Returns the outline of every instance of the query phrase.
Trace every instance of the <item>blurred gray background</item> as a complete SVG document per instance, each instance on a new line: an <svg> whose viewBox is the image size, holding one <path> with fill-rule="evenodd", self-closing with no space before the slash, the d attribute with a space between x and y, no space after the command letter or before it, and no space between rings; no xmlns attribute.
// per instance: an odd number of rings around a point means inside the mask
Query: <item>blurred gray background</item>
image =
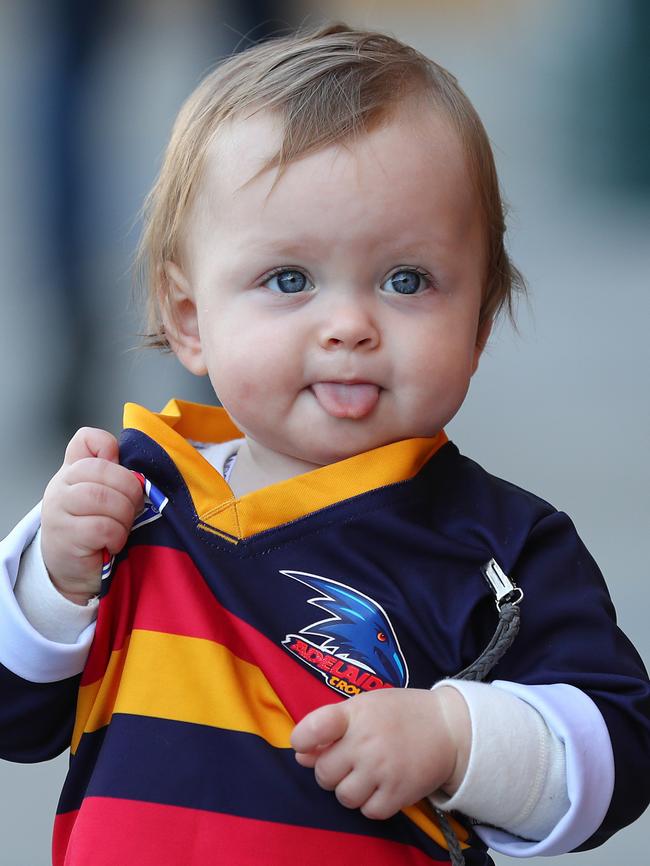
<svg viewBox="0 0 650 866"><path fill-rule="evenodd" d="M650 5L644 0L480 0L290 3L147 0L103 3L0 1L0 463L0 536L35 502L60 463L67 439L82 423L119 431L122 403L131 399L157 410L171 396L210 400L206 382L189 378L172 359L134 349L142 326L129 271L138 233L137 212L154 177L175 112L210 64L253 37L305 20L336 19L393 32L453 71L481 114L493 143L503 188L511 207L509 251L530 282L530 301L519 304L518 335L505 321L496 331L472 385L470 397L449 430L460 447L489 470L535 492L569 513L606 575L623 626L647 662L650 656L648 564L650 405L648 396L650 301ZM46 866L49 862L51 824L66 764L65 756L40 767L0 764L0 866ZM562 858L563 864L601 866L641 860L650 831L648 814L597 851Z"/></svg>

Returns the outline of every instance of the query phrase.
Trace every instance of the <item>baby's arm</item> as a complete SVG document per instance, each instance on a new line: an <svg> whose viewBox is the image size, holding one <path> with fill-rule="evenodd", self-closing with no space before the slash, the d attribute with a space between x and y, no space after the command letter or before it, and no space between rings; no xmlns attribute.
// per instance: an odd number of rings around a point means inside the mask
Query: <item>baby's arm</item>
<svg viewBox="0 0 650 866"><path fill-rule="evenodd" d="M38 505L0 544L0 756L17 761L45 760L64 750L69 742L79 675L84 666L92 636L93 624L75 628L76 611L85 611L84 603L100 590L103 545L114 552L122 539L113 522L131 521L143 498L139 483L129 471L117 465L117 443L109 433L85 429L76 434L68 448L63 466L48 486L42 507L42 534L39 530L42 506ZM41 558L41 533L48 551L46 571ZM99 533L95 541L85 534L94 524ZM111 486L117 476L117 499ZM67 626L58 620L69 615ZM133 503L125 506L123 495ZM38 617L31 615L38 608Z"/></svg>
<svg viewBox="0 0 650 866"><path fill-rule="evenodd" d="M99 597L91 598L85 606L74 602L60 593L51 581L43 560L41 548L41 529L39 520L37 531L30 543L24 550L19 551L19 565L14 590L14 596L22 615L39 635L56 644L73 644L78 642L81 636L91 626L91 632L98 614ZM84 634L89 648L90 634Z"/></svg>
<svg viewBox="0 0 650 866"><path fill-rule="evenodd" d="M561 854L576 848L600 826L612 796L614 773L611 742L602 715L587 695L570 685L525 686L504 682L489 684L454 680L440 682L434 689L444 701L461 695L468 709L458 703L444 712L452 730L431 730L429 717L433 707L426 691L412 689L380 691L316 710L298 725L292 741L296 748L312 750L296 756L301 765L315 768L317 781L350 808L359 807L369 818L385 818L419 799L441 766L441 750L452 748L459 732L461 752L449 781L426 792L437 807L471 816L480 824L474 830L492 848L514 857ZM347 762L327 757L330 749L348 736L351 725L364 723L372 727L348 738ZM353 769L358 777L366 776L366 783L354 783L352 799L347 778ZM366 715L352 711L361 699L374 711ZM323 741L343 730L343 736L325 746ZM386 715L395 712L387 726Z"/></svg>
<svg viewBox="0 0 650 866"><path fill-rule="evenodd" d="M40 525L40 503L0 543L0 757L11 761L32 762L47 760L64 751L70 745L80 673L83 669L90 647L94 630L94 623L79 632L77 639L64 642L50 639L35 628L19 606L14 590L21 562ZM63 599L71 607L80 611L85 609Z"/></svg>
<svg viewBox="0 0 650 866"><path fill-rule="evenodd" d="M434 792L436 805L445 809L456 809L488 824L507 828L496 848L519 854L536 843L520 843L521 851L511 851L512 834L534 840L553 839L556 828L570 808L567 786L564 745L532 705L505 691L485 683L442 682L432 691L413 689L382 690L318 709L307 716L295 729L292 740L300 764L313 768L320 787L334 791L340 802L348 808L359 808L369 818L382 819ZM597 827L603 815L586 815L581 823L589 828L591 818ZM607 735L596 708L591 707L604 733L603 749L608 750ZM544 843L536 846L543 853Z"/></svg>

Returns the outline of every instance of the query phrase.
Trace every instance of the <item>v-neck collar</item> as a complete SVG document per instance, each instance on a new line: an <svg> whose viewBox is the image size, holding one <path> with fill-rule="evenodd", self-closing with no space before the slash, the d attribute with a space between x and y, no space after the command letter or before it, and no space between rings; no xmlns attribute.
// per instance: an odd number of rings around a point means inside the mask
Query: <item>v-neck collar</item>
<svg viewBox="0 0 650 866"><path fill-rule="evenodd" d="M216 443L228 441L243 436L223 408L172 399L159 414L133 403L127 403L124 410L124 428L138 430L153 439L168 455L183 477L202 528L235 543L375 489L409 479L448 441L443 430L431 438L413 438L389 444L319 468L246 494L237 498L220 473L206 460L192 443Z"/></svg>

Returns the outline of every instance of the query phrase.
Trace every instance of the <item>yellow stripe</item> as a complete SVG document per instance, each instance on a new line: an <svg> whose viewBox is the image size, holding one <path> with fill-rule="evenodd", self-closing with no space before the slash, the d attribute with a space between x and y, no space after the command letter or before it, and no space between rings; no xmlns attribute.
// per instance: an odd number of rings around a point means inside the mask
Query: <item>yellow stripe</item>
<svg viewBox="0 0 650 866"><path fill-rule="evenodd" d="M427 835L443 848L449 850L443 834L439 827L438 820L429 802L423 799L420 803L405 807L401 811ZM460 843L462 849L470 847L465 843L469 836L466 829L450 815L446 815L449 822Z"/></svg>
<svg viewBox="0 0 650 866"><path fill-rule="evenodd" d="M102 727L110 721L119 687L130 640L130 636L124 639L123 647L119 650L112 652L103 678L87 685L80 687L78 694L75 723L71 745L72 755L76 752L79 742L84 731L93 731Z"/></svg>
<svg viewBox="0 0 650 866"><path fill-rule="evenodd" d="M80 688L73 745L75 751L82 732L92 732L108 724L114 713L148 716L199 724L258 735L275 747L290 748L290 735L295 723L259 668L237 657L224 646L205 639L135 629L124 648L113 652L105 675L101 681Z"/></svg>
<svg viewBox="0 0 650 866"><path fill-rule="evenodd" d="M186 439L207 442L221 442L240 437L240 433L223 409L172 400L158 416L135 404L126 404L124 415L124 427L137 429L154 439L169 455L179 470L188 488L197 514L205 530L211 530L233 542L301 518L311 513L374 489L412 478L447 440L444 430L430 438L415 438L389 444L252 492L237 499L221 476Z"/></svg>

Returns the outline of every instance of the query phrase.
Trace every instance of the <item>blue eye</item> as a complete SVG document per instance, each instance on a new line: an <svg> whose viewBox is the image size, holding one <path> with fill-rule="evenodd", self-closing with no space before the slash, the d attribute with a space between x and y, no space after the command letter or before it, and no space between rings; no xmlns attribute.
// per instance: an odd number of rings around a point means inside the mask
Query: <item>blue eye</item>
<svg viewBox="0 0 650 866"><path fill-rule="evenodd" d="M304 292L310 285L308 279L301 271L287 269L276 272L264 282L264 285L273 291L288 294L294 294Z"/></svg>
<svg viewBox="0 0 650 866"><path fill-rule="evenodd" d="M395 272L388 277L382 285L382 289L388 292L406 295L411 295L428 286L428 281L425 275L416 270L410 270L404 269Z"/></svg>

